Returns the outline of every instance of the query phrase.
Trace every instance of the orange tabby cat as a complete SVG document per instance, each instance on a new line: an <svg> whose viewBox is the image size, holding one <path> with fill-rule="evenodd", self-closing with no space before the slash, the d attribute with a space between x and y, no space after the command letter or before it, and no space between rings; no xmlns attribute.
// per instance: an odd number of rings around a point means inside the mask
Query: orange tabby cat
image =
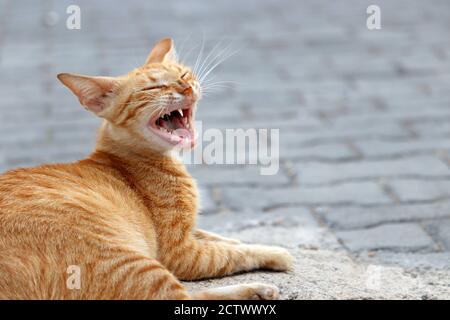
<svg viewBox="0 0 450 320"><path fill-rule="evenodd" d="M178 280L191 280L223 276L259 268L288 271L292 264L292 257L285 249L267 246L248 245L197 229L195 223L198 196L195 182L187 172L183 164L171 154L171 150L180 145L191 147L195 146L195 131L193 122L201 90L198 80L189 68L177 63L171 39L162 39L153 49L144 65L121 77L92 77L69 74L59 74L57 78L76 95L84 107L104 119L99 134L96 149L87 159L69 164L55 164L10 171L0 176L0 298L5 299L274 299L278 297L278 288L263 284L244 284L189 293ZM80 287L71 287L68 282L70 266L79 267Z"/></svg>

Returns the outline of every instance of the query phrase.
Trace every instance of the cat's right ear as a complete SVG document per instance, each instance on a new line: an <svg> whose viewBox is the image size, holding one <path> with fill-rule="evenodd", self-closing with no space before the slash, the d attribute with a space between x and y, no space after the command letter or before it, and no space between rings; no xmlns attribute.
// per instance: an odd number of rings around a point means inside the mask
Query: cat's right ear
<svg viewBox="0 0 450 320"><path fill-rule="evenodd" d="M177 55L172 38L165 38L157 42L147 58L145 65L153 63L176 62L177 60Z"/></svg>
<svg viewBox="0 0 450 320"><path fill-rule="evenodd" d="M87 109L98 115L107 108L115 87L119 84L117 78L107 77L94 77L72 74L67 73L57 74L57 78L77 96L81 104Z"/></svg>

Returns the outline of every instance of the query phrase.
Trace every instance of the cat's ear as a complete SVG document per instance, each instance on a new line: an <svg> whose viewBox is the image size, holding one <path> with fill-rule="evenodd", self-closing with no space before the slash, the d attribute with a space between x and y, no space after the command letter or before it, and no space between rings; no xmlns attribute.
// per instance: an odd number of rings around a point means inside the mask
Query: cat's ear
<svg viewBox="0 0 450 320"><path fill-rule="evenodd" d="M108 77L94 77L71 74L65 73L57 74L57 78L76 95L83 106L89 110L97 114L103 111L108 106L108 99L113 91L114 87L118 84L118 80L116 78Z"/></svg>
<svg viewBox="0 0 450 320"><path fill-rule="evenodd" d="M164 38L157 43L152 50L148 56L145 64L155 63L170 62L177 62L177 56L173 42L173 40L169 38Z"/></svg>

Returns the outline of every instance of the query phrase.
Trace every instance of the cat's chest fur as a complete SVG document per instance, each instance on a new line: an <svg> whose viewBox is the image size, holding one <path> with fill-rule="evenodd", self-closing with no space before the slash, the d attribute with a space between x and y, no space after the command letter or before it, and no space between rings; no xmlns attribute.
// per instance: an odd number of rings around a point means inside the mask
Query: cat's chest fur
<svg viewBox="0 0 450 320"><path fill-rule="evenodd" d="M152 174L146 179L140 182L136 191L142 198L155 231L157 247L157 255L160 260L164 260L164 256L171 250L190 235L195 225L198 203L198 195L196 183L184 169L181 172L178 167L175 174L163 171L156 175Z"/></svg>
<svg viewBox="0 0 450 320"><path fill-rule="evenodd" d="M110 167L114 168L115 174L128 185L131 190L142 203L145 209L143 213L152 224L156 232L156 241L162 245L170 240L176 240L185 237L195 225L196 214L198 209L198 194L196 182L187 171L183 163L173 158L164 158L147 160L143 159L120 159L107 155L108 160L106 164ZM100 160L105 161L105 155L97 154L96 157L104 157Z"/></svg>

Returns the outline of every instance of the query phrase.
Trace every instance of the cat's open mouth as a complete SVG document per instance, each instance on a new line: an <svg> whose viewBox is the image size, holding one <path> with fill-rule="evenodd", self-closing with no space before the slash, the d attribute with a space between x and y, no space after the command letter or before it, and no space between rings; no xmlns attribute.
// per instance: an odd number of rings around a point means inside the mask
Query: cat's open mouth
<svg viewBox="0 0 450 320"><path fill-rule="evenodd" d="M193 147L195 144L195 130L193 122L193 106L187 106L185 105L178 108L176 107L170 108L167 113L156 118L150 119L150 127L152 131L169 143L173 145L179 145L189 147Z"/></svg>

